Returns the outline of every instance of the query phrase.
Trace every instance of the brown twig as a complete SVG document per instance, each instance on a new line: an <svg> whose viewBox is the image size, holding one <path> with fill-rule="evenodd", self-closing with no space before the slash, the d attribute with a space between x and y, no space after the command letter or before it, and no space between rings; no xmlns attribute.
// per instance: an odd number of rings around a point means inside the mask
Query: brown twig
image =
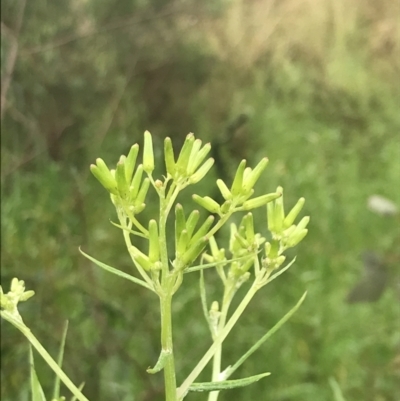
<svg viewBox="0 0 400 401"><path fill-rule="evenodd" d="M18 54L18 39L21 28L26 4L26 0L20 0L19 8L16 20L15 27L13 31L9 28L2 22L1 25L1 33L7 37L10 43L10 48L8 56L5 63L5 70L4 74L1 79L1 86L0 115L0 119L2 119L4 114L6 102L6 98L11 82Z"/></svg>

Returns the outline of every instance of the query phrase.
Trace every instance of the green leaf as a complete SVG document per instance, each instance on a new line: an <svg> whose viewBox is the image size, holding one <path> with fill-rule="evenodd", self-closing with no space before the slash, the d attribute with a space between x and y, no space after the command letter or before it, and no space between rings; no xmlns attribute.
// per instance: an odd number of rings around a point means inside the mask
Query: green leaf
<svg viewBox="0 0 400 401"><path fill-rule="evenodd" d="M150 374L154 374L160 371L164 368L167 357L171 355L171 351L161 350L161 352L156 364L154 367L155 368L149 368L145 371Z"/></svg>
<svg viewBox="0 0 400 401"><path fill-rule="evenodd" d="M149 284L144 281L137 278L126 273L122 271L112 267L97 260L84 252L83 252L80 247L79 250L83 256L84 256L100 267L109 272L133 282L142 286L152 291L154 291L154 290Z"/></svg>
<svg viewBox="0 0 400 401"><path fill-rule="evenodd" d="M33 354L31 346L29 348L30 370L30 384L32 396L32 401L46 401L46 399L42 388L38 378L36 372L34 365L34 361Z"/></svg>
<svg viewBox="0 0 400 401"><path fill-rule="evenodd" d="M248 358L268 339L282 327L284 323L286 323L291 317L298 309L303 302L308 292L305 292L295 306L282 318L259 340L233 365L225 370L225 377L230 377L245 361Z"/></svg>
<svg viewBox="0 0 400 401"><path fill-rule="evenodd" d="M237 388L246 386L256 382L265 377L271 375L270 371L262 374L256 375L241 379L232 380L228 380L217 382L194 383L189 387L189 391L196 392L204 392L217 391Z"/></svg>
<svg viewBox="0 0 400 401"><path fill-rule="evenodd" d="M57 363L60 368L62 367L64 353L66 338L67 333L68 329L68 320L67 320L64 325L60 347L58 356ZM53 394L53 399L57 399L56 400L60 398L60 379L58 375L56 375L55 380Z"/></svg>

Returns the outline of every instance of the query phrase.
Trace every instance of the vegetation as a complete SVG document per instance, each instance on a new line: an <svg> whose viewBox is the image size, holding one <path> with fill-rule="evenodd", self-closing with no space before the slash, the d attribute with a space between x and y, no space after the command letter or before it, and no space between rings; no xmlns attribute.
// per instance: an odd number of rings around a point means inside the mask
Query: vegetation
<svg viewBox="0 0 400 401"><path fill-rule="evenodd" d="M70 319L64 366L75 383L83 379L89 400L130 400L133 393L142 401L162 398L162 377L147 374L142 366L152 366L158 355L158 321L156 300L144 291L98 270L77 252L79 246L131 274L132 270L117 229L112 233L103 218L114 214L94 179L88 173L88 166L99 155L108 162L140 140L140 134L147 127L154 135L154 150L161 151L165 135L182 144L187 131L216 145L219 171L232 178L237 162L246 157L252 166L267 153L272 165L259 184L265 194L280 185L289 188L285 201L291 206L299 195L306 197L305 213L314 217L294 270L282 275L280 285L259 294L226 343L224 355L234 360L294 305L304 289L309 294L299 313L237 371L241 378L266 370L274 373L251 386L221 393L220 399L241 400L259 397L284 401L337 399L341 393L345 400L395 401L398 390L399 317L398 291L394 285L399 276L398 221L371 213L366 207L367 198L375 192L400 204L398 180L400 170L398 59L399 46L396 2L388 0L378 2L344 1L254 1L208 2L110 1L28 2L2 1L2 82L11 77L2 118L2 285L7 289L12 277L24 278L28 289L35 288L36 297L20 307L29 327L35 327L37 336L56 354L66 318ZM189 319L201 311L197 280L188 276L187 286L177 295L175 307L179 359L185 361L179 376L183 378L210 342L206 325ZM2 362L11 376L2 369L1 399L28 399L27 345L11 326L2 325ZM362 273L358 255L369 248L385 256L392 283L376 303L347 305L343 300ZM53 376L37 357L36 368L45 388L51 386ZM199 184L199 194L211 196L217 176L210 175ZM216 276L209 297L218 298ZM143 213L146 218L155 212L150 204ZM221 231L217 241L226 239L229 233ZM193 394L189 399L204 400L204 395ZM18 46L14 65L15 42Z"/></svg>

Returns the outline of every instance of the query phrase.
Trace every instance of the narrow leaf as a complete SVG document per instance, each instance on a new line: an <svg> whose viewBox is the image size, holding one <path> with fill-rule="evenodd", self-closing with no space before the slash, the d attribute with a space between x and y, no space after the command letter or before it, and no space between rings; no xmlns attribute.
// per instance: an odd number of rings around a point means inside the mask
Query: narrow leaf
<svg viewBox="0 0 400 401"><path fill-rule="evenodd" d="M154 291L154 290L149 284L144 281L137 278L126 273L122 271L112 267L97 260L84 252L83 252L80 247L79 250L82 254L84 256L100 267L109 272L133 282L142 286L152 291Z"/></svg>
<svg viewBox="0 0 400 401"><path fill-rule="evenodd" d="M217 391L237 388L246 386L256 382L265 377L271 375L270 371L262 374L256 375L241 379L231 380L227 380L219 382L194 383L189 387L189 391L196 392L204 392Z"/></svg>
<svg viewBox="0 0 400 401"><path fill-rule="evenodd" d="M34 360L33 355L32 348L30 345L29 349L30 371L30 384L32 396L32 401L46 401L46 399L42 388L38 378L36 372L34 365Z"/></svg>
<svg viewBox="0 0 400 401"><path fill-rule="evenodd" d="M66 338L67 333L68 329L68 320L67 320L64 325L61 341L60 346L59 352L57 360L57 363L60 368L62 367L64 353ZM53 399L57 399L56 400L60 398L60 379L58 375L56 375L55 380L53 394Z"/></svg>

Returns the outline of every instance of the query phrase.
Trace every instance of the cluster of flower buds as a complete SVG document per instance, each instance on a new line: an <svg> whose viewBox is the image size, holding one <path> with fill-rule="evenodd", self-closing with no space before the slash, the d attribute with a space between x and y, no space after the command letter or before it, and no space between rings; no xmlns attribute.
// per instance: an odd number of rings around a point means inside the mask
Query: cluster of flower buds
<svg viewBox="0 0 400 401"><path fill-rule="evenodd" d="M181 204L177 204L175 208L175 237L176 251L175 260L173 264L176 269L182 269L195 260L200 254L202 252L208 241L207 235L214 221L214 216L209 216L199 228L196 232L194 232L200 216L199 210L193 210L187 219L185 215L184 210Z"/></svg>
<svg viewBox="0 0 400 401"><path fill-rule="evenodd" d="M258 180L268 163L268 158L263 158L254 169L246 166L246 160L242 160L237 170L232 184L230 190L223 180L219 179L217 181L217 185L225 201L220 205L213 199L207 196L201 197L197 195L193 195L194 201L210 212L215 213L221 216L229 213L233 210L251 210L257 208L266 204L281 196L281 192L277 192L263 195L252 199L248 199L254 194L254 186Z"/></svg>
<svg viewBox="0 0 400 401"><path fill-rule="evenodd" d="M151 172L151 158L144 157L143 164L138 165L135 172L136 161L139 149L139 145L135 144L131 148L127 156L122 155L119 160L115 169L110 170L102 159L98 158L95 165L93 163L90 167L91 172L111 195L114 204L118 198L128 202L131 213L136 214L140 213L145 207L145 199L149 188L150 182L149 177L142 180L143 172ZM146 131L145 136L145 149L151 145L151 135L149 144L149 137L150 133ZM154 169L154 159L153 164Z"/></svg>
<svg viewBox="0 0 400 401"><path fill-rule="evenodd" d="M265 257L263 264L267 266L271 269L275 269L281 266L285 260L283 253L286 249L296 246L301 241L302 241L308 232L307 226L310 220L309 216L303 217L298 224L294 224L295 220L304 206L305 200L304 198L300 198L296 204L287 215L285 215L283 201L283 196L268 204L267 205L268 228L272 235L272 242L267 242L265 245ZM277 191L283 193L283 189L278 186Z"/></svg>
<svg viewBox="0 0 400 401"><path fill-rule="evenodd" d="M195 139L194 135L190 132L187 136L180 152L177 160L175 161L174 153L171 139L167 137L164 142L164 152L167 175L167 177L174 179L177 184L194 184L200 181L208 172L214 163L214 159L210 158L208 159L202 164L212 146L208 143L202 147L202 141L199 139Z"/></svg>
<svg viewBox="0 0 400 401"><path fill-rule="evenodd" d="M35 293L31 290L25 291L25 284L23 280L18 280L17 278L13 278L11 282L11 286L10 291L5 295L1 286L0 287L0 308L13 314L19 315L17 308L18 303L25 301L32 297Z"/></svg>

